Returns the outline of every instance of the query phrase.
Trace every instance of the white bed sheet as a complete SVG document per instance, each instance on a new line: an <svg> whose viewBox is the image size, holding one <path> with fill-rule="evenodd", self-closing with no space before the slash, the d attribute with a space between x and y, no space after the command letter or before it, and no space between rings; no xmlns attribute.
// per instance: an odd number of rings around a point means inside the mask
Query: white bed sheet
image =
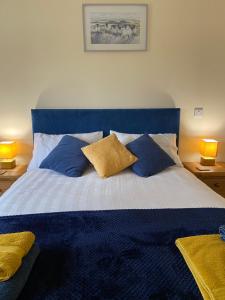
<svg viewBox="0 0 225 300"><path fill-rule="evenodd" d="M49 170L39 169L28 172L15 182L11 187L0 199L0 216L40 213L69 211L92 210L138 209L186 208L205 207L212 207L225 208L225 199L218 195L184 168L174 166L154 176L147 178L141 178L127 170L115 176L105 179L100 179L93 169L88 170L84 176L77 178L69 178Z"/></svg>

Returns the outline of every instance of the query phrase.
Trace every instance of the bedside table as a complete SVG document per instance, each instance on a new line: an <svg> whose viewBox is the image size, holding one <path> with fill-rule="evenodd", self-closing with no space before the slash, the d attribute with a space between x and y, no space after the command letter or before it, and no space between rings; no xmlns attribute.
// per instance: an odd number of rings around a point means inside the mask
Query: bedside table
<svg viewBox="0 0 225 300"><path fill-rule="evenodd" d="M201 171L196 168L201 164L194 162L184 162L183 164L186 169L187 169L197 177L211 188L216 192L225 198L225 163L223 162L217 162L215 166L209 166L209 171Z"/></svg>
<svg viewBox="0 0 225 300"><path fill-rule="evenodd" d="M6 170L0 169L0 197L16 180L26 172L27 166L28 165L19 165L12 169L8 169ZM3 174L1 174L1 171L5 171L5 173Z"/></svg>

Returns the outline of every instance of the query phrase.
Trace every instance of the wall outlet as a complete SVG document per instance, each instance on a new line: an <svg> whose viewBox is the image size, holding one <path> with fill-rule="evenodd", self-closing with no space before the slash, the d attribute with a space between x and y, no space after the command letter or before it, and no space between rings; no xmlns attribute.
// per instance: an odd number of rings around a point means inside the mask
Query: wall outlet
<svg viewBox="0 0 225 300"><path fill-rule="evenodd" d="M195 108L194 109L194 117L198 118L202 118L203 116L203 107L197 107Z"/></svg>

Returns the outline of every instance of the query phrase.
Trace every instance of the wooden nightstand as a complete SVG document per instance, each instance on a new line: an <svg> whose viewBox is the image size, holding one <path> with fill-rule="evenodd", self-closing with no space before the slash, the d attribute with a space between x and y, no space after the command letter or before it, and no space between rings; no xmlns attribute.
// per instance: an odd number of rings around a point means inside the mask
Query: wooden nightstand
<svg viewBox="0 0 225 300"><path fill-rule="evenodd" d="M12 169L2 170L1 168L0 173L0 197L16 180L26 172L27 166L28 165L19 165ZM3 174L1 174L1 171L5 171L5 173Z"/></svg>
<svg viewBox="0 0 225 300"><path fill-rule="evenodd" d="M222 196L225 197L225 163L223 162L217 162L215 166L213 166L207 167L211 170L209 171L201 171L196 168L201 164L194 162L184 162L183 164L186 169L187 169L211 188L216 192Z"/></svg>

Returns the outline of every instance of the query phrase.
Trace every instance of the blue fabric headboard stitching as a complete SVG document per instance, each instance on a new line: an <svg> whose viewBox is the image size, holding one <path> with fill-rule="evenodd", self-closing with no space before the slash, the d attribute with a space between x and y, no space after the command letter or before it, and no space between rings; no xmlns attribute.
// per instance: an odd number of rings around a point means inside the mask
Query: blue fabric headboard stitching
<svg viewBox="0 0 225 300"><path fill-rule="evenodd" d="M104 136L109 134L110 129L121 132L132 133L177 133L177 142L179 138L180 108L163 108L161 109L32 109L32 119L33 133L42 132L40 133L55 134L78 133L85 133L99 130L104 131Z"/></svg>

